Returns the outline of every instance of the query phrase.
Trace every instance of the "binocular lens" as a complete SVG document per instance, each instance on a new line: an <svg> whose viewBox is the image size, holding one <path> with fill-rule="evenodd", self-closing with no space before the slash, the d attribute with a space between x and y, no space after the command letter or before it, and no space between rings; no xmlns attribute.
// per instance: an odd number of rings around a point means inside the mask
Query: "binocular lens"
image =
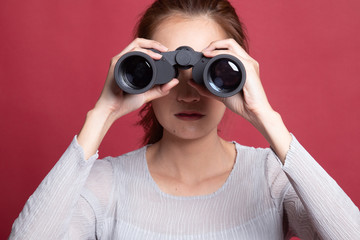
<svg viewBox="0 0 360 240"><path fill-rule="evenodd" d="M228 92L232 91L238 87L241 83L242 79L242 73L238 66L233 62L228 59L219 59L212 64L209 69L209 77L210 75L209 83L212 88L217 91L222 92Z"/></svg>
<svg viewBox="0 0 360 240"><path fill-rule="evenodd" d="M123 75L124 79L129 87L136 89L141 89L145 87L151 82L153 74L153 71L149 62L144 58L140 56L131 56L124 60L122 67L124 76Z"/></svg>

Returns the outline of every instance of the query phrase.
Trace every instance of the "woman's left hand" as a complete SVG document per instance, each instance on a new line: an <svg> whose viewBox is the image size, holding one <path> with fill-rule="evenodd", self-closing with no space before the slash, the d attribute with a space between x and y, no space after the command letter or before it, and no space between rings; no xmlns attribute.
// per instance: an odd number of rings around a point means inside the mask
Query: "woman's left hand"
<svg viewBox="0 0 360 240"><path fill-rule="evenodd" d="M213 42L205 49L203 51L204 56L209 57L213 57L220 54L229 54L238 58L244 65L246 73L246 81L242 91L235 95L227 98L218 97L212 94L202 86L200 86L193 82L189 84L196 89L200 95L207 97L214 98L222 102L231 110L244 118L250 122L267 140L280 159L284 162L292 138L289 132L283 122L280 115L274 111L269 103L260 80L259 65L254 59L250 57L244 49L233 39L226 39Z"/></svg>
<svg viewBox="0 0 360 240"><path fill-rule="evenodd" d="M260 80L259 73L259 64L252 58L246 52L234 39L227 39L213 42L205 49L203 51L204 56L209 57L213 57L220 54L229 54L238 58L244 65L246 72L246 81L242 91L239 93L227 98L218 97L212 94L205 89L194 83L190 84L198 90L200 94L207 97L211 97L223 102L230 110L247 119L250 123L254 124L258 117L267 113L273 111L268 101Z"/></svg>

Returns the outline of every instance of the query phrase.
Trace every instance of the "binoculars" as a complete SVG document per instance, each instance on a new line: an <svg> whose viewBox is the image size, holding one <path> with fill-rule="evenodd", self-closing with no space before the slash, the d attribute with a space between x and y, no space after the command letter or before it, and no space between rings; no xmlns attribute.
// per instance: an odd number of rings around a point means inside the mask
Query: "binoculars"
<svg viewBox="0 0 360 240"><path fill-rule="evenodd" d="M150 89L156 84L164 84L177 77L179 69L187 69L192 68L192 77L195 82L203 85L213 94L220 97L229 97L241 91L245 83L246 75L245 68L241 61L232 55L224 54L218 55L212 58L205 57L201 52L197 52L187 46L181 46L174 51L166 52L161 52L151 49L153 51L162 55L161 60L155 60L145 53L137 51L125 53L116 63L114 73L117 85L125 92L132 94L137 94L142 93Z"/></svg>

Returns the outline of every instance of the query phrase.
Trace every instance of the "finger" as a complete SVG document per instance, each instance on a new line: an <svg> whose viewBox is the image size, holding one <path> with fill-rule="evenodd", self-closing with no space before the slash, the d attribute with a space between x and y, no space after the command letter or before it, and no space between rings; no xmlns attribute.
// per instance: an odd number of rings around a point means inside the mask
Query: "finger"
<svg viewBox="0 0 360 240"><path fill-rule="evenodd" d="M169 82L163 85L158 85L144 93L144 95L147 103L157 98L159 98L167 95L173 87L175 87L179 82L179 80L174 78Z"/></svg>
<svg viewBox="0 0 360 240"><path fill-rule="evenodd" d="M158 60L162 58L162 55L151 50L138 47L133 48L130 52L136 51L141 52L142 52L148 55L152 58L156 60Z"/></svg>
<svg viewBox="0 0 360 240"><path fill-rule="evenodd" d="M214 49L216 50L208 51L207 51L202 54L206 57L207 57L211 58L221 54L225 54L232 55L241 60L245 60L247 59L242 56L238 54L235 54L237 53L230 50L220 49L222 50Z"/></svg>
<svg viewBox="0 0 360 240"><path fill-rule="evenodd" d="M245 58L246 58L250 57L246 51L233 39L223 39L225 40L220 40L212 42L208 47L203 50L203 53L208 52L210 52L214 50L222 50L226 49L237 52L240 55Z"/></svg>
<svg viewBox="0 0 360 240"><path fill-rule="evenodd" d="M173 79L169 82L161 86L160 86L162 91L164 92L168 92L179 83L179 80L175 78Z"/></svg>
<svg viewBox="0 0 360 240"><path fill-rule="evenodd" d="M147 49L155 49L161 51L159 52L163 52L168 51L168 48L156 41L142 38L135 38L124 50L125 52L132 51L130 50L136 47L139 47Z"/></svg>
<svg viewBox="0 0 360 240"><path fill-rule="evenodd" d="M157 54L152 51L148 50L151 49L155 49L161 52L169 51L168 50L168 48L156 41L142 38L138 38L134 40L121 52L115 56L114 55L114 59L118 59L123 55L128 52L143 49L148 51L143 52L149 55L153 58L156 59L160 59L161 57L161 55Z"/></svg>
<svg viewBox="0 0 360 240"><path fill-rule="evenodd" d="M234 39L230 38L228 39L226 39L214 41L210 43L208 47L203 50L209 50L211 51L215 49L232 49L237 45L239 45Z"/></svg>
<svg viewBox="0 0 360 240"><path fill-rule="evenodd" d="M136 45L142 48L153 49L160 50L158 51L163 52L168 51L168 48L163 45L159 42L152 40L142 38L138 38L134 40L134 41Z"/></svg>

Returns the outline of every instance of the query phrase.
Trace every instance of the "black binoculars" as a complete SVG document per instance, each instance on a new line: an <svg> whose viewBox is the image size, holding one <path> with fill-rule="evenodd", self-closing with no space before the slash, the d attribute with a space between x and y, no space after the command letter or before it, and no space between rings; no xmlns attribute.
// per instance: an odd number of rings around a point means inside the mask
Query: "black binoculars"
<svg viewBox="0 0 360 240"><path fill-rule="evenodd" d="M155 60L145 53L137 51L126 53L116 62L114 75L116 82L123 91L132 94L137 94L142 93L150 89L156 84L164 84L168 82L172 79L178 77L178 69L187 69L192 68L192 78L198 84L203 84L213 94L220 97L229 97L241 91L245 83L246 75L245 68L241 61L232 55L224 54L218 55L212 58L205 57L201 52L197 52L187 46L181 46L174 51L166 52L161 52L151 49L153 51L162 55L161 60Z"/></svg>

